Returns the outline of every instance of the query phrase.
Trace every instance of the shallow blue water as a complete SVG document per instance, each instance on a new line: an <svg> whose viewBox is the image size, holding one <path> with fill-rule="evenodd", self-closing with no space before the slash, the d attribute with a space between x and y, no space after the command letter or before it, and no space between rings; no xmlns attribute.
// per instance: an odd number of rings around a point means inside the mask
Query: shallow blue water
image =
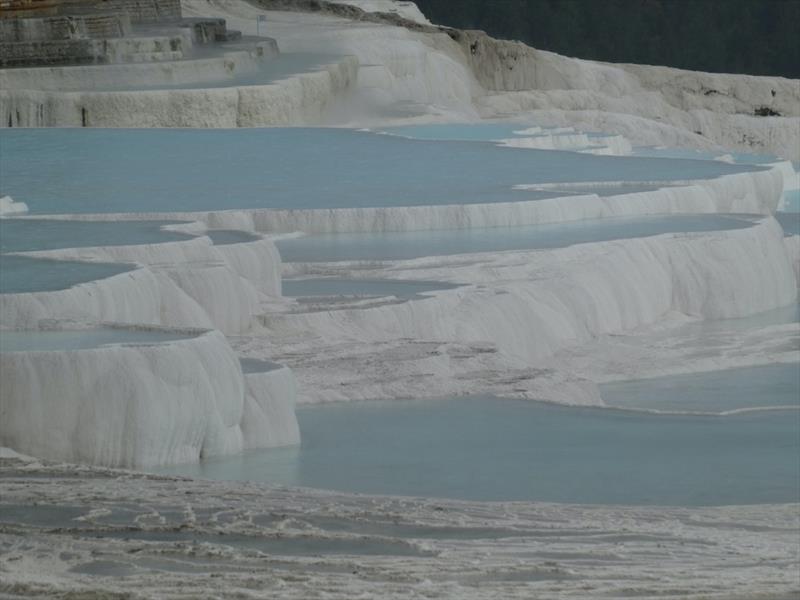
<svg viewBox="0 0 800 600"><path fill-rule="evenodd" d="M717 413L739 409L790 406L800 408L800 364L791 363L749 367L705 373L654 378L650 379L609 383L601 386L601 394L606 404L614 407L664 411L693 412L713 412Z"/></svg>
<svg viewBox="0 0 800 600"><path fill-rule="evenodd" d="M334 296L394 296L401 299L415 298L426 292L458 287L457 285L433 281L425 281L351 278L352 279L332 278L310 278L306 279L283 279L282 284L282 292L284 296L293 297Z"/></svg>
<svg viewBox="0 0 800 600"><path fill-rule="evenodd" d="M209 230L204 235L208 236L212 241L214 245L228 245L251 242L260 239L260 237L256 235L247 232L234 230Z"/></svg>
<svg viewBox="0 0 800 600"><path fill-rule="evenodd" d="M342 129L260 129L212 130L6 129L0 131L3 176L1 192L27 204L33 213L58 213L194 211L233 208L314 208L418 205L510 201L540 198L551 195L511 189L513 185L568 181L638 181L707 178L759 168L709 161L671 160L635 157L609 157L551 151L514 149L467 142L423 141Z"/></svg>
<svg viewBox="0 0 800 600"><path fill-rule="evenodd" d="M776 212L775 217L781 225L786 236L800 235L800 209L796 212Z"/></svg>
<svg viewBox="0 0 800 600"><path fill-rule="evenodd" d="M665 416L600 409L583 409L483 397L422 401L359 402L297 408L303 443L300 447L252 452L240 456L165 469L173 473L219 479L250 480L376 494L412 495L480 500L529 500L583 503L703 505L798 501L800 480L800 411L756 413L725 417Z"/></svg>
<svg viewBox="0 0 800 600"><path fill-rule="evenodd" d="M260 373L272 371L282 368L284 365L270 361L247 358L240 358L240 365L243 373L247 374Z"/></svg>
<svg viewBox="0 0 800 600"><path fill-rule="evenodd" d="M745 217L718 215L677 215L673 216L614 218L519 227L432 231L340 234L324 234L284 239L276 242L282 258L286 262L357 260L393 260L477 252L553 248L566 247L574 244L640 237L679 232L697 232L743 228L751 226L753 222Z"/></svg>
<svg viewBox="0 0 800 600"><path fill-rule="evenodd" d="M69 288L78 284L105 278L134 269L134 265L102 263L92 263L73 261L60 261L0 254L0 294L7 293L17 293L60 290Z"/></svg>
<svg viewBox="0 0 800 600"><path fill-rule="evenodd" d="M784 200L783 211L787 213L800 213L800 189L796 190L791 190L784 192Z"/></svg>
<svg viewBox="0 0 800 600"><path fill-rule="evenodd" d="M96 222L40 219L10 218L12 219L0 219L0 252L20 252L81 247L144 244L150 244L192 239L190 235L161 230L161 226L177 223L173 221L130 221Z"/></svg>
<svg viewBox="0 0 800 600"><path fill-rule="evenodd" d="M191 335L151 330L139 330L103 327L89 329L61 331L0 331L0 352L81 350L95 348L111 344L154 344L191 338Z"/></svg>

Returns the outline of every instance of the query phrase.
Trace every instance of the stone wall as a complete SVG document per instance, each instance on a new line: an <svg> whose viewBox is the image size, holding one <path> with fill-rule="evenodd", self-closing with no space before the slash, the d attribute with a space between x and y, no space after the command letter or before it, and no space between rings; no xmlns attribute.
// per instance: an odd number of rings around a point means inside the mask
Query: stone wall
<svg viewBox="0 0 800 600"><path fill-rule="evenodd" d="M77 39L46 41L29 41L5 44L0 42L0 67L31 66L91 64L103 62L102 42L86 38Z"/></svg>
<svg viewBox="0 0 800 600"><path fill-rule="evenodd" d="M125 36L130 30L130 20L126 14L116 13L98 13L92 14L44 17L6 19L0 19L0 43L36 42L79 39L86 38L113 38Z"/></svg>
<svg viewBox="0 0 800 600"><path fill-rule="evenodd" d="M109 11L128 14L132 23L151 23L163 21L173 21L181 18L180 0L3 0L0 19L72 15L86 12Z"/></svg>

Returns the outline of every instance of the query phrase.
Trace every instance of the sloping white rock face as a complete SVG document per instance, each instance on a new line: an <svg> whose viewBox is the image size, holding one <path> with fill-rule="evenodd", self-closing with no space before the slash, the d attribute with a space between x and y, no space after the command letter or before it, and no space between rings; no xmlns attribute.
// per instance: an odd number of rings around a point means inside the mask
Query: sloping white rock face
<svg viewBox="0 0 800 600"><path fill-rule="evenodd" d="M265 239L247 243L216 246L205 236L190 240L164 243L67 249L27 253L28 255L46 258L132 263L144 266L162 277L166 275L190 300L190 304L200 307L205 315L193 325L204 327L209 325L229 334L244 333L251 328L253 315L257 312L261 293L280 296L280 257L273 242ZM190 325L185 320L178 323L160 320L152 314L143 324ZM122 322L132 322L120 316L111 320ZM99 287L105 287L105 280L92 283Z"/></svg>
<svg viewBox="0 0 800 600"><path fill-rule="evenodd" d="M58 320L70 320L94 322L109 322L187 327L213 328L213 324L205 310L163 274L141 268L104 279L77 285L65 290L27 293L0 294L0 326L12 329L37 329L41 321Z"/></svg>
<svg viewBox="0 0 800 600"><path fill-rule="evenodd" d="M593 194L575 195L540 200L497 203L316 209L239 209L211 212L129 213L125 218L192 220L214 229L231 229L272 234L301 232L312 233L405 231L518 226L623 216L674 214L739 213L771 215L781 203L783 186L789 176L786 161L767 166L764 170L732 174L709 180L688 181L641 181L636 184L666 187L650 191L602 196ZM247 273L268 278L255 280L275 290L278 283L268 272L276 267L279 256L269 240L255 245L237 244L227 248L241 248L241 254L257 253L260 258L240 260L259 260L269 267L263 272L252 262L247 267L230 257L240 250L227 250L226 246L216 246L216 260L223 252L231 267L244 277L253 280ZM581 186L619 186L621 182L564 182L559 183L520 185L520 189L568 189L579 192ZM155 263L139 254L120 254L112 248L104 248L102 253L92 253L96 260ZM29 253L46 257L80 258L87 249L60 252L56 254ZM80 215L80 219L115 220L116 215L100 214Z"/></svg>
<svg viewBox="0 0 800 600"><path fill-rule="evenodd" d="M786 305L797 299L795 274L784 245L782 229L774 219L768 218L750 228L702 234L675 234L574 246L565 249L432 258L395 263L391 272L398 277L414 273L416 277L465 283L474 285L434 293L434 298L369 308L264 316L264 325L280 335L307 332L333 345L343 340L379 342L402 339L471 343L489 342L501 351L532 365L564 348L584 343L599 335L625 331L652 324L671 311L708 319L740 317Z"/></svg>
<svg viewBox="0 0 800 600"><path fill-rule="evenodd" d="M788 257L793 267L798 284L800 287L800 235L796 235L792 236L784 237L784 243Z"/></svg>
<svg viewBox="0 0 800 600"><path fill-rule="evenodd" d="M541 135L533 137L522 137L499 140L499 145L509 147L554 150L573 150L617 156L630 154L632 147L629 141L622 136L607 136L590 138L586 133L575 133L548 135Z"/></svg>
<svg viewBox="0 0 800 600"><path fill-rule="evenodd" d="M229 267L241 277L249 281L260 292L273 296L281 296L281 259L276 246L271 240L263 239L252 242L216 246L217 250L224 258Z"/></svg>
<svg viewBox="0 0 800 600"><path fill-rule="evenodd" d="M229 26L249 35L255 35L257 15L267 16L267 34L276 39L283 53L310 52L342 54L355 56L361 66L358 76L357 95L328 116L336 124L358 124L364 119L386 120L401 116L410 107L428 114L474 118L478 116L471 100L484 92L471 73L460 49L445 35L434 35L374 23L354 22L339 18L311 14L265 11L240 0L188 0L182 4L185 16L211 16L225 18Z"/></svg>
<svg viewBox="0 0 800 600"><path fill-rule="evenodd" d="M31 127L53 126L132 127L248 127L311 124L318 123L335 97L352 86L357 76L357 61L351 57L345 57L322 70L301 74L273 84L242 86L130 91L79 91L65 92L22 89L0 90L0 115L12 115L14 126Z"/></svg>
<svg viewBox="0 0 800 600"><path fill-rule="evenodd" d="M155 345L111 346L94 349L51 352L5 352L0 355L0 377L3 383L0 399L0 437L4 444L39 457L109 466L143 467L175 462L195 462L200 458L242 451L243 439L240 425L244 414L244 384L238 360L221 333L210 332L191 339ZM257 431L250 436L257 440Z"/></svg>
<svg viewBox="0 0 800 600"><path fill-rule="evenodd" d="M1 75L8 85L0 85L0 126L244 127L276 125L327 124L360 126L408 120L469 120L477 118L522 115L545 124L571 125L623 135L635 144L668 144L702 148L719 147L769 153L796 160L800 159L800 85L785 78L700 73L659 67L608 64L569 58L513 42L492 39L480 32L450 30L449 34L425 25L426 21L413 3L389 3L383 0L347 0L369 12L393 12L421 24L418 31L381 23L355 22L323 15L264 11L241 0L184 0L183 11L186 16L226 18L229 26L255 36L258 16L267 16L266 33L275 38L282 52L317 52L350 56L320 72L297 75L271 85L239 86L225 71L231 63L236 73L247 72L249 59L173 62L163 73L149 65L109 66L112 80L133 81L150 90L131 92L92 92L94 67L25 70ZM198 83L197 89L152 91L153 86L170 81ZM201 89L203 81L230 79L231 87ZM760 117L755 114L766 107L782 116Z"/></svg>
<svg viewBox="0 0 800 600"><path fill-rule="evenodd" d="M481 100L484 115L538 111L532 115L556 125L574 125L576 121L555 119L547 112L597 111L614 114L619 121L621 114L653 121L649 128L667 125L681 130L692 147L702 147L703 140L692 140L691 133L721 146L770 153L795 160L800 159L800 150L796 142L800 134L800 88L795 81L784 78L706 73L639 65L620 65L575 59L528 47L518 42L495 40L480 32L461 32L458 40L476 77L487 90L501 92ZM626 135L636 143L647 143L627 126L623 130L616 127L601 129ZM764 107L778 112L781 117L759 117L754 113Z"/></svg>
<svg viewBox="0 0 800 600"><path fill-rule="evenodd" d="M610 217L655 214L732 212L769 215L778 207L783 187L783 175L779 170L771 170L736 174L677 187L667 187L654 191L600 197L594 194L530 201L504 203L393 207L344 208L325 210L250 210L257 231L275 233L301 231L312 233L396 231L458 229L528 225Z"/></svg>
<svg viewBox="0 0 800 600"><path fill-rule="evenodd" d="M251 328L253 315L257 312L259 301L259 294L252 285L226 266L220 265L210 265L208 266L182 266L166 269L167 275L205 310L215 327L228 334L234 334L246 332Z"/></svg>
<svg viewBox="0 0 800 600"><path fill-rule="evenodd" d="M245 395L243 415L241 426L245 448L255 448L293 445L300 443L300 434L295 412L296 385L294 376L291 370L285 367L261 372L244 373L244 378L246 391Z"/></svg>
<svg viewBox="0 0 800 600"><path fill-rule="evenodd" d="M175 61L162 61L157 64L137 63L83 66L0 69L0 89L65 91L97 90L123 88L186 85L201 87L203 83L233 82L239 76L255 73L265 61L278 55L277 46L273 40L260 42L255 51L236 51L226 52L217 57Z"/></svg>

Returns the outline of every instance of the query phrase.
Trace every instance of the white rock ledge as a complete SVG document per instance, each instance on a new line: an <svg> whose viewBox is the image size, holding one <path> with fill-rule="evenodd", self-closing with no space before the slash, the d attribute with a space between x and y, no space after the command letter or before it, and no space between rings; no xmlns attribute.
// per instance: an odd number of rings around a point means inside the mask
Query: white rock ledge
<svg viewBox="0 0 800 600"><path fill-rule="evenodd" d="M795 275L780 225L771 217L748 228L715 232L674 234L578 245L555 250L506 252L426 258L390 263L395 276L459 282L465 286L433 293L426 299L376 307L262 316L263 325L276 336L312 335L317 346L334 345L348 341L365 344L407 339L465 343L489 343L505 354L534 366L562 349L583 344L601 335L619 333L654 324L670 311L707 319L742 317L790 304L798 298Z"/></svg>
<svg viewBox="0 0 800 600"><path fill-rule="evenodd" d="M0 327L12 329L37 329L40 321L65 320L96 322L111 322L150 325L165 325L175 327L196 327L212 329L213 325L207 313L190 297L173 283L167 275L140 268L103 279L80 284L64 290L22 293L0 294Z"/></svg>
<svg viewBox="0 0 800 600"><path fill-rule="evenodd" d="M675 182L680 184L644 192L605 196L593 194L575 195L539 200L491 203L316 209L237 209L195 212L154 212L125 214L125 218L142 219L197 220L212 228L262 232L272 234L301 232L310 233L325 233L442 230L533 225L612 217L627 217L662 214L689 214L738 213L772 215L780 204L785 182L785 164L777 163L765 169L727 175L707 180ZM119 214L59 215L55 217L103 221L120 219ZM541 183L532 187L544 187Z"/></svg>
<svg viewBox="0 0 800 600"><path fill-rule="evenodd" d="M144 127L179 127L224 128L311 124L319 122L326 109L338 94L346 92L357 81L358 61L353 57L345 57L318 71L299 74L274 83L262 85L128 91L79 91L67 92L22 89L0 90L0 115L10 115L15 127Z"/></svg>
<svg viewBox="0 0 800 600"><path fill-rule="evenodd" d="M41 458L108 466L141 468L180 462L196 462L202 458L240 452L244 449L299 443L299 435L294 412L294 380L288 368L243 377L239 360L221 333L212 331L178 340L147 345L113 345L81 350L0 352L0 415L0 444Z"/></svg>
<svg viewBox="0 0 800 600"><path fill-rule="evenodd" d="M205 313L193 325L216 328L228 334L242 333L250 329L262 294L279 297L281 288L280 272L281 268L280 256L273 242L265 239L226 245L213 245L208 237L202 236L190 240L150 244L63 249L23 253L28 256L51 259L95 261L118 263L132 263L145 267L163 279L167 278L189 297L187 308L194 304L200 306ZM179 314L180 322L172 322L151 313L141 323L184 326L192 324ZM124 322L131 322L127 316L111 314L103 318ZM102 280L94 283L103 290L110 285L116 285L116 281ZM159 289L171 297L175 294L165 282ZM37 293L36 298L42 297L42 293Z"/></svg>

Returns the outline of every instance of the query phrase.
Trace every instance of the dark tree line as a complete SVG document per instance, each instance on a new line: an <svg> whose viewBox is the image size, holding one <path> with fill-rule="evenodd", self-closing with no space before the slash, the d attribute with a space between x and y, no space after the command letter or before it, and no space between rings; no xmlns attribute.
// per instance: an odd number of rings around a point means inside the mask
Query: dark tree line
<svg viewBox="0 0 800 600"><path fill-rule="evenodd" d="M702 71L772 75L800 78L800 0L415 0L419 7L433 23L464 29L480 29L497 38L520 40L532 46L570 56L604 61L662 65Z"/></svg>

